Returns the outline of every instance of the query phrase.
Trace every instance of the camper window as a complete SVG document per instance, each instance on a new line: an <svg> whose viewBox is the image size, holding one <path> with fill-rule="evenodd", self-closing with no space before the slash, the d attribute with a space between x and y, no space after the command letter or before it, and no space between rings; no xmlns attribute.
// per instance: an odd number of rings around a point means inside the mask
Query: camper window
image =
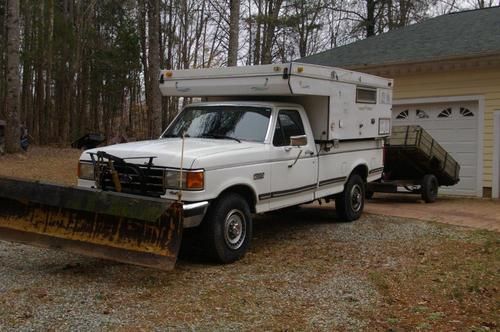
<svg viewBox="0 0 500 332"><path fill-rule="evenodd" d="M376 104L377 102L377 91L376 89L361 87L357 87L356 92L356 101L357 103L361 103Z"/></svg>

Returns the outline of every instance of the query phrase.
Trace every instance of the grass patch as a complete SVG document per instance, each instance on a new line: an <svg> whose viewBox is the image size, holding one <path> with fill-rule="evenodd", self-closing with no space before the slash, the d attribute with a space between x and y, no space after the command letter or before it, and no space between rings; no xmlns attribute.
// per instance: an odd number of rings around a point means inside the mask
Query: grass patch
<svg viewBox="0 0 500 332"><path fill-rule="evenodd" d="M368 276L370 281L374 284L376 288L380 293L383 297L390 298L390 285L385 274L381 272L375 271L371 271Z"/></svg>
<svg viewBox="0 0 500 332"><path fill-rule="evenodd" d="M439 320L441 319L446 315L442 312L432 312L427 318L428 320L433 321Z"/></svg>

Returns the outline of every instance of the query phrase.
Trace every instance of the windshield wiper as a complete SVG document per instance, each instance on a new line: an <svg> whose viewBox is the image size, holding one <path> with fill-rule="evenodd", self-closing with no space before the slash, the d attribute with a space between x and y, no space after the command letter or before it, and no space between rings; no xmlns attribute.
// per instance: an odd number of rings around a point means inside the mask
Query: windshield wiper
<svg viewBox="0 0 500 332"><path fill-rule="evenodd" d="M239 142L237 143L241 143L241 140L237 138L231 136L215 134L205 134L198 137L202 138L206 138L223 139L229 139Z"/></svg>
<svg viewBox="0 0 500 332"><path fill-rule="evenodd" d="M180 134L166 134L168 135L163 135L162 138L182 138L182 135ZM187 133L184 137L190 137Z"/></svg>

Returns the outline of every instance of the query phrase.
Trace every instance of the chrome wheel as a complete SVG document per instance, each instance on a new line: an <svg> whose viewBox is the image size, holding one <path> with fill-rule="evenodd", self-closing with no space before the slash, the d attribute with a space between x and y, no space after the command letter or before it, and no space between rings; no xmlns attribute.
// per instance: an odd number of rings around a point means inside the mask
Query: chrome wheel
<svg viewBox="0 0 500 332"><path fill-rule="evenodd" d="M354 212L358 212L361 210L363 201L363 191L360 185L356 184L352 186L350 193L351 203L352 209Z"/></svg>
<svg viewBox="0 0 500 332"><path fill-rule="evenodd" d="M245 240L246 234L246 222L245 217L242 211L236 209L232 209L227 215L224 225L224 239L226 244L230 249L234 250L238 250L243 244Z"/></svg>

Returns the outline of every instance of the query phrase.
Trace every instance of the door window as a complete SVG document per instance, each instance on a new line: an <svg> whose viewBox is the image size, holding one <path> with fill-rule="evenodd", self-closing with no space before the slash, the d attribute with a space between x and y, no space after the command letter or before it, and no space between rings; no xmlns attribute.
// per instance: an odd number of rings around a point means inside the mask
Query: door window
<svg viewBox="0 0 500 332"><path fill-rule="evenodd" d="M305 135L305 132L302 120L298 111L294 110L280 110L277 121L273 141L273 146L286 146L290 145L290 137L295 136Z"/></svg>

